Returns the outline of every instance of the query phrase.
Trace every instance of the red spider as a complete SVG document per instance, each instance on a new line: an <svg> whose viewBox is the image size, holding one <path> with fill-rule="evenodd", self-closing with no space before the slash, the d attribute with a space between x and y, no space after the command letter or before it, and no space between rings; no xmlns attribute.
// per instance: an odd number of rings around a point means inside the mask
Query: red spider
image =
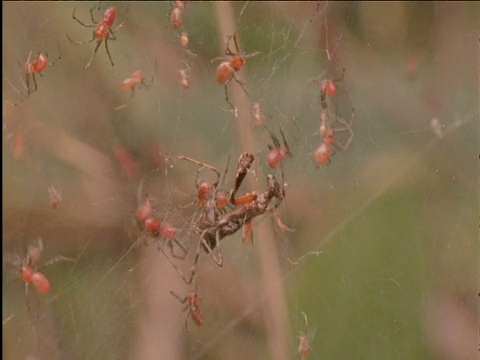
<svg viewBox="0 0 480 360"><path fill-rule="evenodd" d="M254 120L255 127L256 126L262 126L265 122L265 117L263 113L262 112L260 103L256 102L254 103L253 104L252 109Z"/></svg>
<svg viewBox="0 0 480 360"><path fill-rule="evenodd" d="M96 54L100 46L103 41L105 42L105 46L108 56L112 66L114 66L108 47L108 40L116 40L115 33L123 26L124 22L123 22L114 30L111 29L116 19L117 15L117 9L113 7L107 9L99 22L95 22L93 14L93 8L90 9L91 20L93 24L85 24L75 16L76 6L71 17L84 27L91 27L95 28L93 31L93 35L91 40L76 42L71 39L67 33L67 37L74 45L80 45L92 42L96 40L97 44L91 57L87 63L84 69L88 69Z"/></svg>
<svg viewBox="0 0 480 360"><path fill-rule="evenodd" d="M60 48L57 43L59 53L58 57L54 61L50 63L48 59L48 55L43 53L39 53L37 58L32 60L32 52L30 52L26 61L25 66L25 78L27 90L27 97L32 93L38 90L35 74L43 76L43 72L47 69L48 66L53 66L57 61L61 59Z"/></svg>
<svg viewBox="0 0 480 360"><path fill-rule="evenodd" d="M135 90L136 86L140 84L146 87L148 87L147 86L144 80L145 78L142 70L136 70L132 75L132 76L122 81L122 87L124 91L129 92L127 91L131 91L133 92Z"/></svg>
<svg viewBox="0 0 480 360"><path fill-rule="evenodd" d="M329 80L323 80L322 85L322 89L321 87L322 94L330 96L332 96L332 97L336 95L337 90L336 86L335 81Z"/></svg>
<svg viewBox="0 0 480 360"><path fill-rule="evenodd" d="M61 192L53 186L50 186L48 189L49 196L51 204L53 209L57 209L62 201L62 199Z"/></svg>
<svg viewBox="0 0 480 360"><path fill-rule="evenodd" d="M345 69L343 69L342 76L336 80L322 80L322 88L320 101L321 109L319 133L323 138L323 139L320 145L313 154L316 165L326 165L330 164L330 159L335 152L339 147L344 150L348 148L353 139L354 133L352 128L354 116L354 108L352 107L351 119L347 120L341 116L329 110L327 100L327 96L335 96L337 89L336 84L341 82L343 80ZM336 134L342 132L348 132L348 139L344 142L340 141ZM338 122L343 126L334 128L332 124ZM350 95L347 90L345 90L350 100L351 101ZM319 82L319 80L314 81Z"/></svg>
<svg viewBox="0 0 480 360"><path fill-rule="evenodd" d="M225 47L225 55L232 57L232 59L221 62L217 68L216 73L216 78L219 83L225 86L225 95L227 103L234 109L234 106L230 102L228 96L227 85L233 78L239 84L247 95L249 94L244 87L244 83L237 78L236 73L238 71L245 65L247 59L256 55L260 52L249 53L251 54L243 55L240 51L239 46L237 40L237 35L235 32L232 36L228 36L226 40ZM229 47L229 43L232 38L234 42L235 48L235 53Z"/></svg>
<svg viewBox="0 0 480 360"><path fill-rule="evenodd" d="M134 179L138 178L140 170L138 165L134 158L126 146L120 144L116 144L113 149L114 154L117 161L120 166L129 179Z"/></svg>
<svg viewBox="0 0 480 360"><path fill-rule="evenodd" d="M320 146L316 149L313 155L314 155L314 159L317 165L329 165L330 163L330 159L333 154L333 147L331 143L327 141L323 141Z"/></svg>
<svg viewBox="0 0 480 360"><path fill-rule="evenodd" d="M188 333L188 318L190 317L197 326L202 326L204 323L204 316L200 308L200 300L196 292L190 294L182 299L176 294L172 290L170 292L173 296L183 304L186 304L183 311L188 311L187 316L185 322L185 328Z"/></svg>
<svg viewBox="0 0 480 360"><path fill-rule="evenodd" d="M309 343L309 339L307 335L308 328L307 317L305 313L301 312L301 313L304 317L305 321L305 329L304 333L300 334L299 337L299 345L298 350L301 359L307 359L310 355L311 349Z"/></svg>
<svg viewBox="0 0 480 360"><path fill-rule="evenodd" d="M240 155L237 166L237 170L232 188L229 194L222 195L222 201L219 200L222 192L217 191L228 169L228 164L222 179L219 171L210 165L186 156L176 156L167 158L171 160L186 160L200 167L197 171L197 195L200 203L204 204L196 221L196 226L201 235L193 265L187 277L171 259L167 257L173 267L187 284L192 283L195 278L197 263L203 251L212 256L218 266L222 266L223 262L220 249L220 241L243 228L245 241L249 239L252 228L250 223L255 217L274 212L285 198L285 192L273 174L267 176L268 188L262 192L251 192L236 199L236 195L254 160L254 155L246 152ZM198 175L202 169L208 169L216 174L216 181L211 185L205 182L199 183ZM234 210L227 210L219 211L223 203L235 206Z"/></svg>
<svg viewBox="0 0 480 360"><path fill-rule="evenodd" d="M171 14L171 21L172 27L176 30L180 29L183 25L183 16L184 6L184 1L178 0L173 2L174 8Z"/></svg>
<svg viewBox="0 0 480 360"><path fill-rule="evenodd" d="M187 71L189 70L185 69L181 69L180 71L179 69L180 81L180 82L184 90L185 90L189 89L190 85L188 78Z"/></svg>
<svg viewBox="0 0 480 360"><path fill-rule="evenodd" d="M190 42L189 37L187 33L183 32L180 37L180 44L185 48L187 48Z"/></svg>
<svg viewBox="0 0 480 360"><path fill-rule="evenodd" d="M40 237L29 245L24 259L20 259L18 255L14 255L6 254L5 261L13 265L20 267L20 276L25 283L25 293L28 311L30 311L28 296L28 289L29 285L33 285L39 294L48 294L51 289L51 285L47 277L37 269L37 264L41 257L43 250L43 243ZM44 264L41 268L44 268L59 261L73 261L75 260L59 255Z"/></svg>
<svg viewBox="0 0 480 360"><path fill-rule="evenodd" d="M154 213L154 209L152 201L147 198L138 208L136 214L136 218L139 228L146 233L147 237L158 238L164 238L168 240L167 243L170 249L170 252L173 257L179 259L184 259L187 254L187 250L177 239L177 228L166 222L157 218ZM169 255L168 255L158 243L158 248L168 260L169 262L173 262ZM175 254L173 244L176 244L181 250L181 255Z"/></svg>
<svg viewBox="0 0 480 360"><path fill-rule="evenodd" d="M270 152L267 157L267 161L270 168L274 169L287 157L291 156L291 152L289 147L286 141L283 131L280 129L281 134L284 146L282 147L277 137L270 133L273 143L273 147L272 145L268 145Z"/></svg>

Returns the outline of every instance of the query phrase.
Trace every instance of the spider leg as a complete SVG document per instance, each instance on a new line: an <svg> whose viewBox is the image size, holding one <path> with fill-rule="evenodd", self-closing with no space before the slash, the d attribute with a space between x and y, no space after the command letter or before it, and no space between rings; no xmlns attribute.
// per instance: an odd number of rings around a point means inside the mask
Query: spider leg
<svg viewBox="0 0 480 360"><path fill-rule="evenodd" d="M183 299L178 296L177 294L172 291L170 291L171 295L172 295L179 301L183 304L185 304L185 303L188 299L188 297L184 297Z"/></svg>
<svg viewBox="0 0 480 360"><path fill-rule="evenodd" d="M218 266L221 267L223 266L223 260L220 251L220 232L218 231L216 232L215 241L215 247L213 250L210 246L205 239L202 238L201 243L207 250L207 251L212 257ZM218 256L217 258L213 252L216 247Z"/></svg>
<svg viewBox="0 0 480 360"><path fill-rule="evenodd" d="M187 248L182 245L177 239L173 239L173 240L177 246L181 249L182 253L182 255L178 255L174 253L174 249L173 246L172 241L168 241L169 246L171 254L174 258L182 260L185 259L186 256L188 251L187 252Z"/></svg>
<svg viewBox="0 0 480 360"><path fill-rule="evenodd" d="M81 45L92 42L95 40L96 40L95 32L91 32L93 33L93 36L91 40L83 41L78 41L78 42L73 40L66 34L67 39L73 44L76 45Z"/></svg>
<svg viewBox="0 0 480 360"><path fill-rule="evenodd" d="M237 40L237 35L236 31L233 35L233 38L236 51L237 54L240 54L240 51L239 46Z"/></svg>
<svg viewBox="0 0 480 360"><path fill-rule="evenodd" d="M230 40L232 39L232 35L230 35L226 37L225 42L225 55L230 56L234 56L236 55L229 47ZM237 49L237 54L238 52L238 47Z"/></svg>
<svg viewBox="0 0 480 360"><path fill-rule="evenodd" d="M102 42L102 40L99 40L97 44L91 57L87 63L84 68L84 70L87 70L91 64ZM109 52L108 55L110 56ZM108 51L108 48L107 49ZM113 66L113 63L112 64Z"/></svg>
<svg viewBox="0 0 480 360"><path fill-rule="evenodd" d="M105 45L108 56L112 66L113 68L114 64L108 48L108 38L109 37L105 38Z"/></svg>
<svg viewBox="0 0 480 360"><path fill-rule="evenodd" d="M96 22L93 15L93 10L95 7L95 6L93 7L89 10L91 18L93 24L97 24L97 20ZM100 9L100 4L98 9L99 11Z"/></svg>
<svg viewBox="0 0 480 360"><path fill-rule="evenodd" d="M27 308L29 315L31 314L29 301L28 296L28 290L29 284L27 283L25 283L25 296Z"/></svg>
<svg viewBox="0 0 480 360"><path fill-rule="evenodd" d="M175 263L166 252L165 252L161 246L158 246L158 248L167 260L168 260L175 270L180 276L184 281L186 284L190 284L192 282L193 278L187 279L183 273L178 267Z"/></svg>
<svg viewBox="0 0 480 360"><path fill-rule="evenodd" d="M227 103L229 104L233 111L236 111L236 109L233 105L229 100L228 93L227 84L225 84L225 98Z"/></svg>
<svg viewBox="0 0 480 360"><path fill-rule="evenodd" d="M121 29L125 23L125 21L124 21L118 25L113 32L114 33L115 33Z"/></svg>
<svg viewBox="0 0 480 360"><path fill-rule="evenodd" d="M233 77L237 83L241 86L242 89L247 96L248 98L249 96L248 92L244 86L245 85L247 84L245 83L238 78L235 73L233 73Z"/></svg>
<svg viewBox="0 0 480 360"><path fill-rule="evenodd" d="M72 14L72 18L78 22L81 26L86 27L96 27L96 25L94 24L88 25L84 23L75 16L76 8L75 6ZM92 16L92 20L94 23L93 19L93 15L91 12Z"/></svg>
<svg viewBox="0 0 480 360"><path fill-rule="evenodd" d="M57 41L58 53L58 57L52 62L50 63L49 61L49 66L51 66L55 65L56 62L61 59L61 51L59 43Z"/></svg>
<svg viewBox="0 0 480 360"><path fill-rule="evenodd" d="M31 92L31 88L29 78L30 80L30 75L29 73L25 73L25 77L27 90L27 97L29 96Z"/></svg>
<svg viewBox="0 0 480 360"><path fill-rule="evenodd" d="M61 255L58 255L56 256L47 262L38 270L43 269L55 263L62 261L76 262L78 260Z"/></svg>

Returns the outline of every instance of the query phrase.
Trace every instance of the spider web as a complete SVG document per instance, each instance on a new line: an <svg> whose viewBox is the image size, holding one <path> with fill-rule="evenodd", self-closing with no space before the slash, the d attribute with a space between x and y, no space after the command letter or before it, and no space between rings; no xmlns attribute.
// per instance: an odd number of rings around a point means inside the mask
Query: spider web
<svg viewBox="0 0 480 360"><path fill-rule="evenodd" d="M24 285L18 277L18 268L4 262L3 310L4 354L6 359L78 358L205 359L210 358L297 359L299 335L308 336L312 359L335 358L369 358L450 359L473 358L478 350L478 272L478 108L479 9L477 4L349 3L297 2L185 3L183 26L191 41L185 50L169 20L172 3L100 3L57 3L6 3L4 7L3 214L4 253L24 256L28 243L41 236L45 246L40 265L59 254L76 260L42 269L52 284L52 292L44 296L29 288L30 312L26 306ZM185 161L166 161L165 156L185 155L213 166L225 177L220 187L228 191L233 184L238 157L246 150L257 158L238 194L267 189L266 174L274 174L285 187L286 196L278 211L283 222L295 231L282 233L269 214L254 219L254 244L242 244L242 230L220 241L224 267L218 267L210 255L202 255L197 266L198 286L185 284L157 247L168 251L167 242L146 237L135 222L136 207L147 197L154 202L156 216L178 228L177 239L189 249L186 260L173 259L181 271L189 272L199 240L195 183L198 167ZM319 135L321 80L338 79L336 96L327 98L333 117L353 119L354 140L346 150L337 147L328 166L317 168L312 155L324 139ZM112 67L102 44L88 71L83 70L96 44L74 46L66 38L89 41L92 32L71 19L74 6L78 18L90 25L90 7L97 21L110 5L118 8L117 24L126 21L108 46L116 66ZM224 88L215 81L215 72L225 45L225 37L236 31L243 54L257 52L237 74L248 92L248 97L234 80L228 84L229 99L237 110L236 114L225 100ZM61 59L37 78L38 90L24 100L24 64L29 53L47 52L52 60L60 47ZM182 298L197 290L206 322L200 328L189 318L187 335L184 325L187 314L170 290ZM293 155L282 162L282 169L271 170L266 163L272 133L280 139L282 130ZM148 86L139 86L133 95L122 91L120 82L141 68ZM62 193L59 208L52 209L48 190L52 185ZM253 103L260 103L265 125L255 126ZM183 89L179 71L185 70L191 87ZM202 169L198 179L214 181L213 173ZM338 132L338 140L345 142L349 134ZM332 127L342 126L332 118Z"/></svg>

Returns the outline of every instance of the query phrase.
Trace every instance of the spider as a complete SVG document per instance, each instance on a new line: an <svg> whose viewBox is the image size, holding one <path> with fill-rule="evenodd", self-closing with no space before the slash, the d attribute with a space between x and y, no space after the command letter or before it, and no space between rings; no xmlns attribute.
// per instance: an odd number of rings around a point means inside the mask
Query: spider
<svg viewBox="0 0 480 360"><path fill-rule="evenodd" d="M186 296L182 299L176 294L172 291L169 292L179 301L183 304L186 304L183 311L187 311L187 316L185 322L185 329L188 334L188 322L189 316L197 326L202 326L204 323L204 316L200 308L200 299L198 296L196 291Z"/></svg>
<svg viewBox="0 0 480 360"><path fill-rule="evenodd" d="M327 141L324 140L320 145L315 151L313 154L314 158L316 164L321 166L324 165L329 165L330 163L330 159L333 154L333 147L331 143Z"/></svg>
<svg viewBox="0 0 480 360"><path fill-rule="evenodd" d="M316 165L326 165L330 164L330 159L336 151L338 147L345 151L349 147L353 139L354 135L352 127L355 113L355 110L352 105L352 111L350 119L348 120L337 114L335 114L328 109L327 96L335 96L337 91L336 84L341 82L344 77L345 70L344 68L341 77L336 80L323 80L320 101L321 109L319 133L323 140L313 154ZM348 133L348 138L343 143L337 135L342 132ZM342 126L334 128L331 124L337 121ZM346 89L349 98L351 103L351 97Z"/></svg>
<svg viewBox="0 0 480 360"><path fill-rule="evenodd" d="M182 28L183 24L183 13L185 5L183 0L178 0L173 2L173 6L174 8L171 13L171 21L172 27L176 30Z"/></svg>
<svg viewBox="0 0 480 360"><path fill-rule="evenodd" d="M93 35L91 40L75 42L66 34L67 38L75 45L81 45L92 42L96 40L97 44L92 55L84 68L85 70L89 68L102 42L105 41L105 46L110 62L113 68L114 64L108 48L108 40L116 40L115 33L124 25L124 21L114 30L111 29L117 17L117 9L113 7L107 9L99 22L96 22L93 15L93 11L94 7L90 9L91 20L93 24L85 24L75 16L76 7L75 7L72 14L72 18L78 22L82 27L91 27L95 28L93 31Z"/></svg>
<svg viewBox="0 0 480 360"><path fill-rule="evenodd" d="M217 207L220 208L225 208L228 203L228 194L222 191L218 190L219 185L221 176L219 171L213 166L191 158L186 156L174 156L167 159L176 160L182 160L190 162L199 166L198 170L197 170L195 183L197 188L197 199L200 206L205 206L212 195ZM215 173L216 180L211 184L206 181L200 181L200 174L203 169L207 169ZM228 169L228 162L227 167Z"/></svg>
<svg viewBox="0 0 480 360"><path fill-rule="evenodd" d="M274 175L267 175L268 189L263 192L253 191L239 198L234 197L254 160L254 156L249 153L242 153L239 159L236 176L228 200L235 208L229 212L220 213L218 204L217 191L220 177L220 173L212 166L185 156L176 156L169 159L186 160L200 166L197 176L201 169L207 168L216 173L217 179L211 187L204 185L200 186L201 191L202 199L206 199L202 214L198 218L197 222L200 235L200 240L196 252L196 256L188 278L180 271L174 262L170 261L177 272L188 285L195 279L196 265L202 252L210 254L218 266L223 265L220 249L220 240L235 233L242 228L244 229L244 239L249 239L251 232L251 221L256 217L270 212L274 212L281 203L285 194ZM216 250L216 254L212 251Z"/></svg>
<svg viewBox="0 0 480 360"><path fill-rule="evenodd" d="M40 52L37 58L32 60L32 52L30 52L27 59L24 67L25 69L25 78L27 90L26 98L32 93L38 90L38 88L35 73L42 77L43 76L42 72L46 70L48 66L53 66L57 61L61 59L60 47L57 43L59 55L54 61L50 63L48 59L48 55Z"/></svg>
<svg viewBox="0 0 480 360"><path fill-rule="evenodd" d="M186 63L186 68L182 69L179 70L180 82L184 90L188 90L190 86L189 78L188 77L188 73L190 69L188 65Z"/></svg>
<svg viewBox="0 0 480 360"><path fill-rule="evenodd" d="M62 201L62 196L60 191L53 186L50 186L48 189L49 196L52 208L55 209L57 209L60 205Z"/></svg>
<svg viewBox="0 0 480 360"><path fill-rule="evenodd" d="M40 270L59 261L74 261L76 260L60 255L56 256L44 264L41 268L37 268L37 264L41 257L44 248L42 239L38 238L31 243L27 248L26 256L22 259L16 254L6 254L4 260L4 261L20 268L20 276L25 283L25 294L28 312L30 312L30 307L28 297L28 291L29 285L33 285L38 293L43 294L48 294L51 289L51 285L48 279Z"/></svg>
<svg viewBox="0 0 480 360"><path fill-rule="evenodd" d="M243 55L240 51L237 39L237 34L235 33L226 38L225 47L225 55L232 57L232 59L221 62L217 68L216 73L216 78L219 83L225 86L225 97L227 102L233 110L235 108L229 100L227 86L229 82L233 79L239 84L248 97L248 93L244 86L245 84L236 76L236 72L240 70L245 64L247 59L251 57L256 56L260 52L255 52L245 55ZM235 48L235 53L230 49L229 44L232 38L234 42Z"/></svg>
<svg viewBox="0 0 480 360"><path fill-rule="evenodd" d="M273 142L273 147L272 145L268 145L270 152L267 157L267 161L270 168L274 169L286 158L292 155L284 134L282 129L280 129L280 132L284 146L281 146L280 142L276 136L270 133L270 136Z"/></svg>
<svg viewBox="0 0 480 360"><path fill-rule="evenodd" d="M308 326L307 317L305 313L301 312L305 320L305 331L299 335L299 343L298 350L301 359L307 359L310 355L311 349L309 343L309 339L307 335L308 330Z"/></svg>
<svg viewBox="0 0 480 360"><path fill-rule="evenodd" d="M136 216L137 223L140 229L145 232L148 237L158 238L161 237L167 239L167 243L172 257L182 260L187 256L187 250L177 239L177 229L171 224L157 218L154 214L154 209L152 201L147 197L143 203L138 206ZM173 262L168 255L158 243L158 248L167 259L171 262ZM174 250L174 244L181 250L181 254L176 254ZM142 183L139 188L139 193L141 193Z"/></svg>
<svg viewBox="0 0 480 360"><path fill-rule="evenodd" d="M127 78L122 81L122 87L125 92L131 91L133 96L134 91L137 86L138 85L142 85L147 88L149 87L145 82L145 78L144 74L142 70L137 70L131 76Z"/></svg>
<svg viewBox="0 0 480 360"><path fill-rule="evenodd" d="M256 102L254 102L252 106L252 110L254 121L255 126L262 126L265 122L265 117L262 111L262 109L260 103Z"/></svg>

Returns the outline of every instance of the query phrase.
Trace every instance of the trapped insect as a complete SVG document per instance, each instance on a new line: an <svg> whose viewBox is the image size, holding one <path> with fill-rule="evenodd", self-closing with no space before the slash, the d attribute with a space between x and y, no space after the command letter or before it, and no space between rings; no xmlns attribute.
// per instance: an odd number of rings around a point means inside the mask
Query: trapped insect
<svg viewBox="0 0 480 360"><path fill-rule="evenodd" d="M185 156L179 156L168 158L174 160L186 160L201 167L197 173L204 168L210 169L217 175L217 179L210 188L205 187L205 191L211 190L203 207L203 211L197 222L196 226L199 230L200 236L193 265L187 278L174 262L168 258L172 265L186 283L191 283L195 277L197 263L202 252L210 254L218 266L223 266L223 261L220 250L220 241L244 228L244 239L249 239L251 231L251 222L255 217L274 212L284 199L285 193L273 174L267 175L267 189L262 192L253 191L237 199L236 194L254 159L253 153L242 153L239 159L235 179L229 198L230 204L234 209L221 214L216 198L220 180L220 172L212 166ZM204 193L202 189L202 199L204 199Z"/></svg>

